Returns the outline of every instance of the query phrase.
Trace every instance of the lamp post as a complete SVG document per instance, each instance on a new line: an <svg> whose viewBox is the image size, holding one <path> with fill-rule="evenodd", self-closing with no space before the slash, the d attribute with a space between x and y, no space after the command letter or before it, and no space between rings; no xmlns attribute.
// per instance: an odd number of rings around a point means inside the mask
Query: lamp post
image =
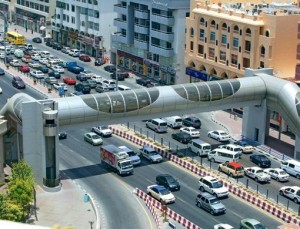
<svg viewBox="0 0 300 229"><path fill-rule="evenodd" d="M4 54L4 62L6 65L6 34L8 26L7 20L7 16L3 13L5 12L0 11L0 15L3 17L4 23L4 36L3 34L4 46L5 49Z"/></svg>

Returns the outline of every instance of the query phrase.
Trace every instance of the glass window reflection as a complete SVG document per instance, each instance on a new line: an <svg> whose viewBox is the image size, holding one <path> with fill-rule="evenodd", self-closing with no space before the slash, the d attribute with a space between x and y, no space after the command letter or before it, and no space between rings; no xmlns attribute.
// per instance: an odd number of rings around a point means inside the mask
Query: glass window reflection
<svg viewBox="0 0 300 229"><path fill-rule="evenodd" d="M221 100L223 96L222 93L220 86L219 86L218 82L211 82L207 85L209 85L211 92L211 101L220 100Z"/></svg>
<svg viewBox="0 0 300 229"><path fill-rule="evenodd" d="M109 99L107 95L108 94L102 94L99 96L97 96L96 100L97 100L99 107L99 111L109 113L111 112L111 104Z"/></svg>
<svg viewBox="0 0 300 229"><path fill-rule="evenodd" d="M188 99L192 101L199 101L199 94L197 89L195 85L193 84L186 84L188 85L184 85L188 94Z"/></svg>
<svg viewBox="0 0 300 229"><path fill-rule="evenodd" d="M201 84L197 86L200 93L200 101L210 101L211 95L210 96L210 91L206 83L202 83L204 84Z"/></svg>
<svg viewBox="0 0 300 229"><path fill-rule="evenodd" d="M125 112L125 107L124 100L121 94L117 93L110 93L109 96L111 100L112 108L112 112L115 113L121 113Z"/></svg>
<svg viewBox="0 0 300 229"><path fill-rule="evenodd" d="M178 95L185 99L187 99L187 95L186 91L184 87L180 85L177 85L173 86L173 88Z"/></svg>

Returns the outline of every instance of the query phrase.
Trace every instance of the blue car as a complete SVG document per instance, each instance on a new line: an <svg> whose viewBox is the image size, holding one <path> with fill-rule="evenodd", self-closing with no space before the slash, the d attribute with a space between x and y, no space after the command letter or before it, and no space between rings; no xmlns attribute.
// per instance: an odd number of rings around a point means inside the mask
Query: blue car
<svg viewBox="0 0 300 229"><path fill-rule="evenodd" d="M257 165L262 168L270 168L271 166L271 161L264 155L254 154L256 155L251 155L250 157L250 161L251 161Z"/></svg>

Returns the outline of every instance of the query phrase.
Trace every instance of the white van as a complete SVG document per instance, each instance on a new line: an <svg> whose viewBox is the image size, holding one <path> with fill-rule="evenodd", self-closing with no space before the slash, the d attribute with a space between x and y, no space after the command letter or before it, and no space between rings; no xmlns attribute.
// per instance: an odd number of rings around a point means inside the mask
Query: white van
<svg viewBox="0 0 300 229"><path fill-rule="evenodd" d="M167 128L168 128L167 124L168 123L163 120L158 118L157 119L153 119L146 122L146 127L151 129L158 133L167 132Z"/></svg>
<svg viewBox="0 0 300 229"><path fill-rule="evenodd" d="M29 50L32 50L33 48L32 44L25 44L25 48Z"/></svg>
<svg viewBox="0 0 300 229"><path fill-rule="evenodd" d="M173 128L173 129L182 127L182 118L179 116L173 116L169 117L161 118L165 121L166 121L169 127Z"/></svg>
<svg viewBox="0 0 300 229"><path fill-rule="evenodd" d="M6 49L6 54L10 54L11 52L10 48L8 46L6 47L4 46L0 46L0 52L5 52Z"/></svg>
<svg viewBox="0 0 300 229"><path fill-rule="evenodd" d="M41 55L42 58L46 58L50 57L50 52L46 51L42 51L40 55Z"/></svg>
<svg viewBox="0 0 300 229"><path fill-rule="evenodd" d="M188 147L191 151L200 156L208 155L208 154L211 150L211 146L210 144L199 139L195 139L193 140L188 143Z"/></svg>
<svg viewBox="0 0 300 229"><path fill-rule="evenodd" d="M239 153L230 151L226 149L218 148L215 149L208 153L208 159L209 161L222 163L227 162L238 162L239 158Z"/></svg>
<svg viewBox="0 0 300 229"><path fill-rule="evenodd" d="M15 57L20 58L21 58L25 55L24 54L23 50L19 49L16 49L14 52Z"/></svg>
<svg viewBox="0 0 300 229"><path fill-rule="evenodd" d="M300 162L292 159L290 160L289 160L281 162L281 166L280 167L289 174L294 176L299 179L300 179Z"/></svg>
<svg viewBox="0 0 300 229"><path fill-rule="evenodd" d="M131 88L123 85L118 85L118 90L120 91L131 90Z"/></svg>

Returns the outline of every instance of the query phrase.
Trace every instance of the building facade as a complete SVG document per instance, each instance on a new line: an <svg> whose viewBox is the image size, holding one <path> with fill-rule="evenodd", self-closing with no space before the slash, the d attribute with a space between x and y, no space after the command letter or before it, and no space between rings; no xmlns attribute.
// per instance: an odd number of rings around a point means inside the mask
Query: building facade
<svg viewBox="0 0 300 229"><path fill-rule="evenodd" d="M8 19L9 21L14 23L27 29L40 33L45 37L51 34L51 17L54 15L56 2L55 0L9 0L11 1L4 0L0 0L0 9L7 13Z"/></svg>
<svg viewBox="0 0 300 229"><path fill-rule="evenodd" d="M185 54L186 74L186 82L190 82L202 80L225 79L230 78L243 77L245 68L273 68L276 76L282 78L287 78L294 77L296 62L295 58L296 54L298 23L300 19L299 9L296 4L280 3L251 4L245 3L226 3L210 4L204 1L197 1L191 0L191 9L190 16L186 22L186 50Z"/></svg>
<svg viewBox="0 0 300 229"><path fill-rule="evenodd" d="M300 44L297 44L297 54L296 56L297 62L296 66L295 79L297 82L299 86L300 84L299 82L300 78L300 62L299 64L300 60ZM297 38L299 42L300 39L300 22L298 22L298 29Z"/></svg>
<svg viewBox="0 0 300 229"><path fill-rule="evenodd" d="M189 12L189 0L155 0L151 1L145 0L123 0L114 6L114 10L118 15L114 20L114 24L117 28L117 32L112 35L112 44L111 48L112 58L112 62L116 62L118 66L125 69L133 72L137 75L147 77L168 85L171 84L180 83L180 75L184 74L184 50L185 38L184 34L186 17Z"/></svg>
<svg viewBox="0 0 300 229"><path fill-rule="evenodd" d="M68 1L57 1L55 17L54 15L52 21L53 39L64 45L83 50L87 54L96 57L100 57L104 55L108 55L107 51L110 46L110 34L114 32L113 19L116 15L113 11L113 5L116 4L117 0L104 1L94 0L70 0Z"/></svg>

